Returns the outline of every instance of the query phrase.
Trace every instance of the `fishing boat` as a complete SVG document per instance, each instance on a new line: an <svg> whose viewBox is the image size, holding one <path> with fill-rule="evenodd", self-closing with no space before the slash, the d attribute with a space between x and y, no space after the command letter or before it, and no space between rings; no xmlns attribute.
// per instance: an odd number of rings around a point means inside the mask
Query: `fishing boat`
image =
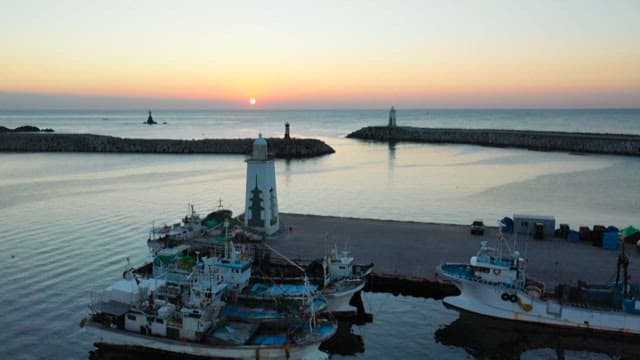
<svg viewBox="0 0 640 360"><path fill-rule="evenodd" d="M148 242L150 246L154 243L165 245L173 245L180 244L184 242L203 235L206 232L207 228L203 226L203 221L199 215L194 209L193 205L189 203L187 215L180 220L182 221L170 225L166 224L158 225L154 222L150 231Z"/></svg>
<svg viewBox="0 0 640 360"><path fill-rule="evenodd" d="M215 264L219 258L214 261L201 261L192 267L192 272L187 276L188 292L183 292L185 279L181 276L175 277L168 276L169 272L145 279L139 279L129 264L123 278L117 281L103 291L93 294L89 314L80 325L95 333L99 338L98 344L116 347L137 347L193 355L235 359L295 359L326 358L326 354L318 350L320 344L335 334L337 327L335 320L317 318L317 312L313 310L313 299L308 311L288 313L285 309L259 312L254 309L247 311L246 307L228 306L222 299L234 285L233 280L229 284ZM243 267L228 266L236 261L220 262L241 280L244 275L234 271Z"/></svg>
<svg viewBox="0 0 640 360"><path fill-rule="evenodd" d="M334 312L351 312L354 308L349 304L353 295L363 289L366 284L366 276L370 274L373 270L373 264L361 265L354 264L354 258L349 251L345 250L339 252L335 245L330 254L324 258L324 264L328 264L328 271L325 270L325 276L321 292L323 296L327 297L329 311Z"/></svg>
<svg viewBox="0 0 640 360"><path fill-rule="evenodd" d="M268 245L262 244L267 248L284 259L284 263L271 262L268 269L261 269L252 275L251 281L259 289L267 288L266 284L297 284L304 283L306 278L309 282L311 287L307 290L311 292L318 291L327 301L327 311L334 313L347 313L354 312L355 308L350 305L350 301L354 294L363 289L366 284L366 278L373 270L373 264L360 265L354 263L354 258L348 250L339 251L336 246L323 258L312 261L293 261L287 258ZM301 286L297 288L291 285L286 289L279 285L270 290L275 292L282 291L293 294L305 288Z"/></svg>
<svg viewBox="0 0 640 360"><path fill-rule="evenodd" d="M460 291L460 295L443 298L443 302L453 307L490 317L563 327L640 335L640 286L628 284L628 258L624 252L624 244L618 257L615 283L607 284L589 284L579 281L577 286L559 285L552 291L547 291L543 282L527 277L526 273L527 261L518 251L513 250L499 231L497 247L490 247L486 241L482 241L479 251L466 263L446 263L438 267L437 271L443 282L454 284Z"/></svg>

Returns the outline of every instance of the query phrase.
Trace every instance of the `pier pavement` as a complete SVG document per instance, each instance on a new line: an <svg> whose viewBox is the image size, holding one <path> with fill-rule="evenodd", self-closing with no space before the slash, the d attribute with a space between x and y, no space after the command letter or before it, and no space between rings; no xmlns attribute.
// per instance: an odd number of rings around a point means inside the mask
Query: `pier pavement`
<svg viewBox="0 0 640 360"><path fill-rule="evenodd" d="M347 248L355 258L356 263L375 263L374 273L421 277L431 280L437 280L435 268L443 262L466 262L478 251L481 240L487 240L492 247L496 245L497 227L487 227L483 236L470 235L469 226L463 225L394 221L280 213L280 221L283 228L281 233L267 240L269 244L289 257L307 259L320 258L336 244L339 250ZM527 235L518 235L516 248L528 261L528 275L546 282L548 288L559 283L575 283L579 280L594 283L604 283L615 280L618 251L607 250L592 246L590 242L573 242L549 236L542 240L527 239ZM629 272L632 282L640 282L640 256L634 245L626 244L626 252L630 259ZM514 234L504 234L509 244L513 244Z"/></svg>

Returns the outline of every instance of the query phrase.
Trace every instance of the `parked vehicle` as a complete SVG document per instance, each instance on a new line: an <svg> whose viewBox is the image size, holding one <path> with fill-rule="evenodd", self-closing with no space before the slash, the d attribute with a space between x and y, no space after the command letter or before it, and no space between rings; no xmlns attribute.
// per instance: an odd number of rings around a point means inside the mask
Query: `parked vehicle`
<svg viewBox="0 0 640 360"><path fill-rule="evenodd" d="M485 230L483 221L479 219L477 219L472 222L470 230L470 233L474 235L484 235Z"/></svg>

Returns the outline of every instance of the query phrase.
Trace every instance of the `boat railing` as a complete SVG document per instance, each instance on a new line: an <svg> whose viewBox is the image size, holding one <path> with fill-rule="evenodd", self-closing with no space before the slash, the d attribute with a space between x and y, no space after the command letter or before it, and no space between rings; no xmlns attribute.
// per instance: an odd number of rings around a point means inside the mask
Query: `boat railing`
<svg viewBox="0 0 640 360"><path fill-rule="evenodd" d="M524 285L521 281L516 282L515 284L498 281L493 281L484 279L480 277L473 275L470 273L462 274L464 273L456 273L455 276L462 279L483 284L498 286L514 290L525 290Z"/></svg>

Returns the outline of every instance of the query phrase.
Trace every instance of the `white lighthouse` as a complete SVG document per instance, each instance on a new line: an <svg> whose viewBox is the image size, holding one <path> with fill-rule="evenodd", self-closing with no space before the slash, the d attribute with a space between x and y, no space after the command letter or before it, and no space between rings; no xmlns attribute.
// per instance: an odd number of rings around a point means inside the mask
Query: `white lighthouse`
<svg viewBox="0 0 640 360"><path fill-rule="evenodd" d="M279 221L275 172L274 161L269 158L267 141L260 134L253 144L253 153L251 158L247 160L246 192L245 203L244 225L267 234L271 235L279 230Z"/></svg>

